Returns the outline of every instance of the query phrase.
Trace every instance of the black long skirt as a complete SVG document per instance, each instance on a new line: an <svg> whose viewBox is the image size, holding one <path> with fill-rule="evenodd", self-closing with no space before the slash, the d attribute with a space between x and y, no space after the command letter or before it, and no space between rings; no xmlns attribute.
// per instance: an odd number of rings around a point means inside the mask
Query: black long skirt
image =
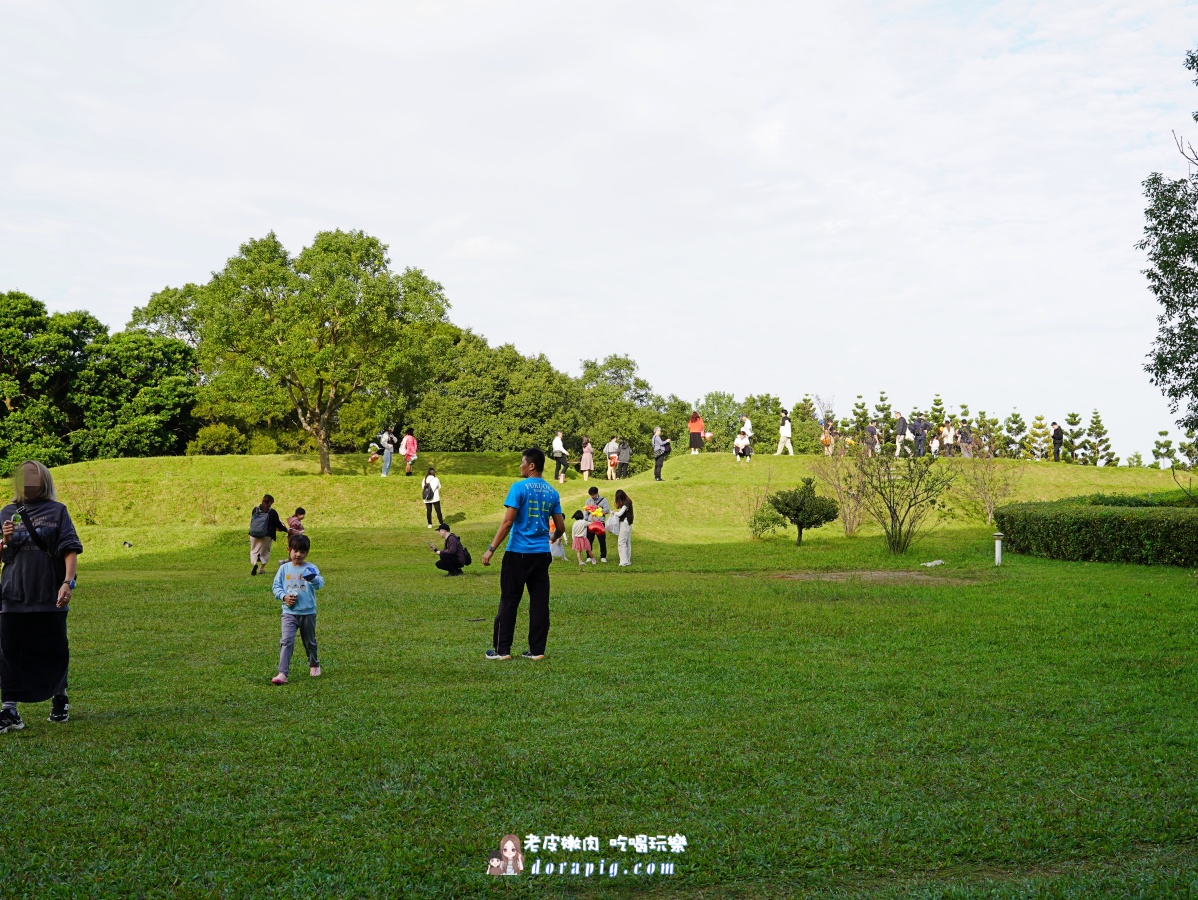
<svg viewBox="0 0 1198 900"><path fill-rule="evenodd" d="M61 692L65 692L69 660L67 633L67 611L57 612L0 613L0 700L27 703L42 702Z"/></svg>

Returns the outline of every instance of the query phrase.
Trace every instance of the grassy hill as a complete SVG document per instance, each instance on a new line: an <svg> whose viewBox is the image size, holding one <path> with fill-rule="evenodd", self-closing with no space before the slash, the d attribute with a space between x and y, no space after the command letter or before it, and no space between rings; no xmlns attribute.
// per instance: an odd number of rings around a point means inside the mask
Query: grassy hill
<svg viewBox="0 0 1198 900"><path fill-rule="evenodd" d="M496 527L508 486L518 475L518 454L444 454L421 454L413 478L404 477L401 467L387 479L380 478L378 465L367 466L364 455L334 458L334 476L321 477L315 457L285 456L180 457L97 461L55 469L58 488L78 519L93 520L100 529L88 532L96 541L93 559L110 556L126 539L134 543L133 554L157 552L175 543L182 529L204 542L226 532L245 532L250 510L266 492L273 495L282 514L302 505L308 512L307 527L318 532L323 528L397 528L421 524L425 517L419 481L428 466L435 466L443 483L443 511L455 527L472 533ZM764 486L791 487L813 473L811 457L760 457L750 464L736 464L729 454L678 455L665 464L665 482L656 484L646 472L621 484L637 504L638 538L698 544L749 541L746 507L753 493ZM1096 491L1139 492L1173 488L1170 474L1154 469L1100 468L1013 461L1004 464L1023 472L1013 499L1051 499ZM575 471L562 489L563 507L580 508L591 483L612 495L616 486L601 479L584 482ZM978 523L965 518L948 523L947 531L978 530ZM817 541L835 538L839 526L829 526L808 536Z"/></svg>
<svg viewBox="0 0 1198 900"><path fill-rule="evenodd" d="M1198 823L1194 577L1183 570L1012 558L995 570L989 527L956 517L905 557L890 557L874 530L846 539L835 524L794 539L749 540L744 503L764 482L788 487L809 471L811 460L764 457L739 467L728 457L682 455L667 462L664 484L642 475L623 483L637 505L633 569L555 563L548 659L484 662L498 595L497 566L448 581L432 568L417 477L364 475L361 457L337 460L335 477L318 477L314 460L281 456L108 461L62 468L54 474L77 519L89 507L79 589L71 614L71 723L50 726L45 705L24 707L27 729L0 736L8 771L0 895L37 897L590 896L1165 896L1198 892L1193 839ZM280 615L265 579L248 577L248 511L267 490L285 511L303 504L327 587L318 598L323 678L293 668L291 685L272 687ZM529 853L532 861L673 861L673 876L523 876L498 885L484 874L487 855L505 833L599 836L602 853ZM478 556L499 519L515 456L429 454L444 480L444 511ZM1024 469L1019 496L1049 498L1095 491L1148 491L1172 486L1167 472L1011 463ZM617 835L687 835L685 853L640 855L610 846ZM580 506L587 485L572 477L563 492L567 510ZM523 650L527 610L521 609L515 651Z"/></svg>

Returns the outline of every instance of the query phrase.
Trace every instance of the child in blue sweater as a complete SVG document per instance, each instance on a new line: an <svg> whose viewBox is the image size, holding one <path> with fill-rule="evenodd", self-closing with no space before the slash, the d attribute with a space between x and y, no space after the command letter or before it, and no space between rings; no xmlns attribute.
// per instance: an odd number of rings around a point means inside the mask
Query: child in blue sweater
<svg viewBox="0 0 1198 900"><path fill-rule="evenodd" d="M297 629L307 653L311 677L321 676L315 632L316 622L315 590L323 588L325 582L315 565L306 562L311 540L305 534L293 534L288 538L289 561L280 566L273 583L274 595L283 603L278 673L272 680L272 684L286 685Z"/></svg>

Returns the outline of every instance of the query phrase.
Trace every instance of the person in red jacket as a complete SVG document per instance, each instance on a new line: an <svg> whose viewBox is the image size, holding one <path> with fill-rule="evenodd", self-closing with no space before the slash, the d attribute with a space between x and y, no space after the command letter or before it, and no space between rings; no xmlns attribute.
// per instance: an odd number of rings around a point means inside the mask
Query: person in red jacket
<svg viewBox="0 0 1198 900"><path fill-rule="evenodd" d="M412 476L412 463L417 457L417 441L415 437L413 428L407 428L400 445L400 451L405 460L405 476Z"/></svg>
<svg viewBox="0 0 1198 900"><path fill-rule="evenodd" d="M688 422L689 442L690 451L692 455L697 455L704 446L704 441L705 423L698 411L692 411Z"/></svg>

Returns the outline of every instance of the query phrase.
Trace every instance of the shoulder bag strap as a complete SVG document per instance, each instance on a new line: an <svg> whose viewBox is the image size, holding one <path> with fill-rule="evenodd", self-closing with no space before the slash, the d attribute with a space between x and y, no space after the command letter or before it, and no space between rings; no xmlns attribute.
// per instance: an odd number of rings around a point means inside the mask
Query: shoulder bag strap
<svg viewBox="0 0 1198 900"><path fill-rule="evenodd" d="M53 557L53 555L35 528L27 510L24 505L18 505L16 508L26 526L26 530L34 544L42 551Z"/></svg>

